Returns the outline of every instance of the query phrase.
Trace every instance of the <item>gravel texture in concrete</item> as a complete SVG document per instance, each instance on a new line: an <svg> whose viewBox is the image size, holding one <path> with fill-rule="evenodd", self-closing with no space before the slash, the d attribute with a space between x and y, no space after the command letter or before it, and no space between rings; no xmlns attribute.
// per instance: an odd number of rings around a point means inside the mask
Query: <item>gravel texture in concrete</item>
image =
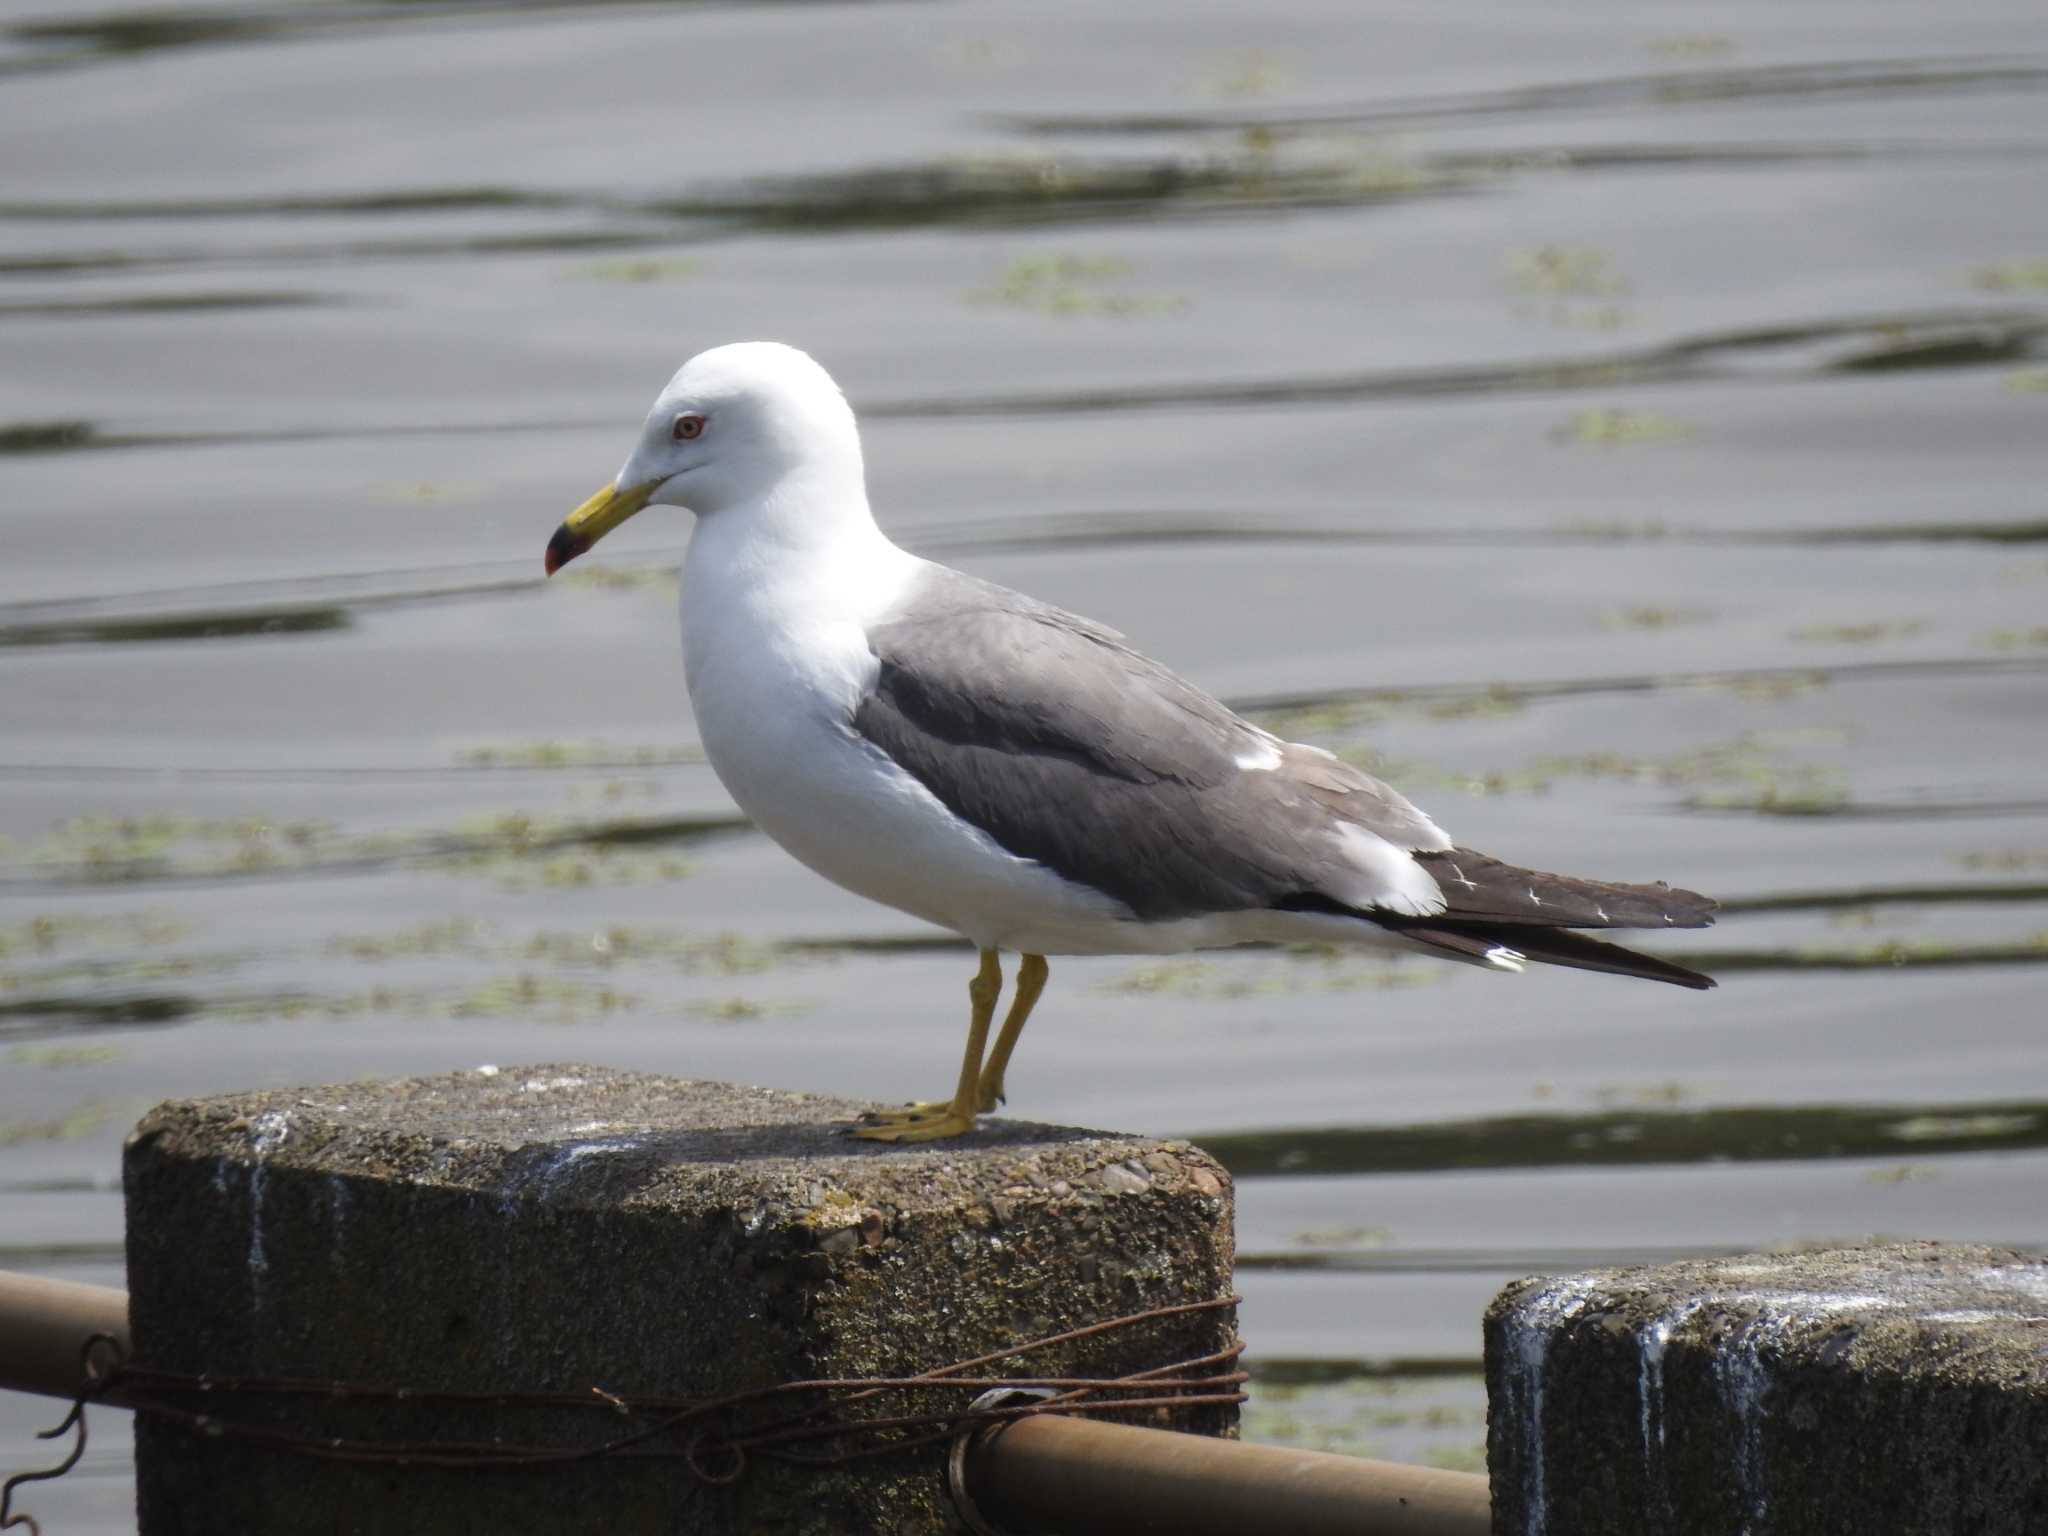
<svg viewBox="0 0 2048 1536"><path fill-rule="evenodd" d="M2019 1536L2048 1532L2048 1261L2006 1250L1927 1243L1709 1260L1522 1280L1503 1291L1485 1317L1490 1469L1498 1533L1647 1536L1805 1536L1809 1533Z"/></svg>
<svg viewBox="0 0 2048 1536"><path fill-rule="evenodd" d="M401 1384L424 1391L709 1396L801 1379L909 1374L1131 1312L1228 1295L1233 1257L1229 1175L1188 1144L992 1119L964 1139L908 1148L851 1140L844 1132L862 1106L818 1095L554 1064L170 1102L149 1113L129 1139L125 1167L132 1318L139 1362L173 1372ZM733 1484L703 1487L673 1460L620 1459L498 1471L317 1461L142 1416L138 1422L138 1495L144 1536L181 1532L883 1532L901 1536L952 1529L936 1449L831 1467L798 1467L757 1452ZM350 1439L595 1443L624 1427L606 1412L528 1406L234 1394L220 1416ZM979 1374L1117 1374L1197 1357L1235 1342L1227 1307L1046 1351ZM1178 1421L1213 1434L1233 1432L1234 1409L1203 1409ZM962 1401L958 1390L903 1403L904 1412Z"/></svg>

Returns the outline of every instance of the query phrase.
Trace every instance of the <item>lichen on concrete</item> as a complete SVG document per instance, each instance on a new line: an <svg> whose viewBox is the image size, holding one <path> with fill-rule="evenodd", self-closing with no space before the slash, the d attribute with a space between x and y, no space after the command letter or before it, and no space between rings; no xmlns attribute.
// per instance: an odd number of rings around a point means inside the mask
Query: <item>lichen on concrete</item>
<svg viewBox="0 0 2048 1536"><path fill-rule="evenodd" d="M993 1120L963 1140L899 1148L846 1137L859 1105L817 1095L553 1064L163 1104L138 1125L126 1152L131 1303L139 1360L170 1371L368 1381L465 1392L586 1392L699 1397L812 1378L909 1374L1129 1312L1228 1295L1232 1261L1229 1175L1185 1143ZM623 1461L501 1473L339 1465L196 1436L145 1416L137 1424L143 1536L199 1530L892 1532L907 1536L952 1528L934 1451L816 1471L758 1458L734 1488L699 1490L673 1462ZM491 1409L269 1400L245 1407L280 1428L374 1439L594 1434L606 1426ZM991 1373L1119 1375L1209 1353L1235 1340L1227 1308L997 1363ZM1234 1412L1210 1408L1188 1427L1230 1433Z"/></svg>
<svg viewBox="0 0 2048 1536"><path fill-rule="evenodd" d="M1924 1243L1701 1261L1524 1280L1504 1290L1486 1314L1490 1465L1497 1532L1692 1536L1973 1532L1973 1536L2023 1536L2048 1530L2048 1260L2001 1249Z"/></svg>

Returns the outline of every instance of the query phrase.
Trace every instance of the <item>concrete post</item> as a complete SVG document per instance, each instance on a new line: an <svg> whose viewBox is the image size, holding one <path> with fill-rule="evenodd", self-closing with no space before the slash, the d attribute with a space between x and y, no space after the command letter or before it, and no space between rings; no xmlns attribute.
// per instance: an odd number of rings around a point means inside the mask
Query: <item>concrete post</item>
<svg viewBox="0 0 2048 1536"><path fill-rule="evenodd" d="M358 1380L444 1392L703 1397L795 1380L908 1374L1146 1308L1227 1296L1233 1259L1228 1175L1186 1144L995 1121L963 1141L897 1149L840 1135L859 1106L826 1097L552 1064L170 1103L143 1119L125 1154L130 1302L137 1364L190 1375ZM135 1425L142 1536L192 1532L745 1532L905 1536L954 1529L942 1477L943 1447L825 1467L797 1466L757 1453L733 1484L707 1487L674 1460L618 1458L537 1467L480 1469L326 1461L142 1414ZM380 1440L578 1443L618 1433L603 1413L459 1401L360 1401L221 1393L220 1416L286 1433ZM1077 1342L980 1375L1121 1374L1209 1354L1235 1342L1228 1308ZM1229 1433L1234 1409L1191 1410L1197 1428Z"/></svg>
<svg viewBox="0 0 2048 1536"><path fill-rule="evenodd" d="M1497 1297L1485 1320L1494 1529L1501 1536L1804 1536L1808 1533L2019 1536L2048 1531L2048 1260L1979 1247L1918 1244L1694 1262L1519 1281Z"/></svg>

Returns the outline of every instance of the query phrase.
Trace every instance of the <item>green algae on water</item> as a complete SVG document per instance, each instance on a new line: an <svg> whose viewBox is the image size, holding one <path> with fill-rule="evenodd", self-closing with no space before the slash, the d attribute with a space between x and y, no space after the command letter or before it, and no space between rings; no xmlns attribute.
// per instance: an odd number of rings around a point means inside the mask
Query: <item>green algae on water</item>
<svg viewBox="0 0 2048 1536"><path fill-rule="evenodd" d="M678 590L680 584L679 571L673 563L656 566L625 566L579 562L554 578L554 583L574 589L612 593L627 593L644 591L671 592Z"/></svg>
<svg viewBox="0 0 2048 1536"><path fill-rule="evenodd" d="M482 769L645 769L702 764L705 759L701 748L691 744L617 744L599 740L551 739L519 742L483 743L457 750L453 759L460 767Z"/></svg>
<svg viewBox="0 0 2048 1536"><path fill-rule="evenodd" d="M1109 993L1170 995L1174 997L1232 999L1409 988L1433 984L1448 974L1446 968L1424 960L1398 956L1372 960L1358 960L1356 953L1323 946L1298 946L1272 954L1239 954L1225 960L1181 956L1150 963L1098 984L1097 990Z"/></svg>
<svg viewBox="0 0 2048 1536"><path fill-rule="evenodd" d="M40 1119L0 1120L0 1149L38 1142L62 1142L77 1141L96 1134L113 1119L117 1106L109 1102L94 1100L80 1104L58 1116Z"/></svg>
<svg viewBox="0 0 2048 1536"><path fill-rule="evenodd" d="M1803 643L1854 645L1869 645L1917 636L1929 628L1925 620L1901 619L1825 625L1802 626L1791 631L1788 638Z"/></svg>
<svg viewBox="0 0 2048 1536"><path fill-rule="evenodd" d="M7 1052L7 1060L20 1065L49 1070L62 1070L103 1065L118 1060L122 1054L118 1048L110 1045L68 1045L23 1043L14 1046Z"/></svg>
<svg viewBox="0 0 2048 1536"><path fill-rule="evenodd" d="M1055 254L1020 258L1011 262L991 285L970 293L971 302L1019 309L1056 318L1098 318L1133 319L1181 313L1192 306L1187 298L1132 292L1128 286L1134 270L1129 262L1119 257Z"/></svg>
<svg viewBox="0 0 2048 1536"><path fill-rule="evenodd" d="M701 275L704 266L700 259L689 256L650 256L646 257L620 257L588 262L571 269L569 276L580 279L632 285L688 280Z"/></svg>
<svg viewBox="0 0 2048 1536"><path fill-rule="evenodd" d="M1575 413L1567 422L1551 431L1551 441L1567 444L1607 448L1679 442L1696 437L1700 431L1697 426L1681 419L1656 412L1613 408L1593 408Z"/></svg>
<svg viewBox="0 0 2048 1536"><path fill-rule="evenodd" d="M695 867L678 850L706 838L744 830L745 820L730 815L581 819L507 811L475 817L451 829L384 833L347 833L323 821L252 816L220 818L158 813L133 817L75 817L61 821L26 853L28 870L55 882L92 884L257 877L320 870L365 869L404 863L451 875L493 879L508 891L551 886L640 885L687 878Z"/></svg>

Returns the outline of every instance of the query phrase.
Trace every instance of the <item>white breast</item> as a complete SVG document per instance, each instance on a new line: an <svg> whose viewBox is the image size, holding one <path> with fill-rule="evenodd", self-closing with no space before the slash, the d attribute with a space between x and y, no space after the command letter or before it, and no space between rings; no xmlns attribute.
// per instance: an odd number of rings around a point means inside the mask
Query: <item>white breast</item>
<svg viewBox="0 0 2048 1536"><path fill-rule="evenodd" d="M810 868L849 890L964 934L977 945L1053 953L1122 948L1108 933L1131 916L1122 905L1009 853L946 807L850 727L854 709L878 670L866 639L866 624L889 608L923 563L882 539L839 551L829 574L778 561L772 577L736 558L713 518L697 529L683 573L682 613L687 685L707 756L722 783L757 826Z"/></svg>

